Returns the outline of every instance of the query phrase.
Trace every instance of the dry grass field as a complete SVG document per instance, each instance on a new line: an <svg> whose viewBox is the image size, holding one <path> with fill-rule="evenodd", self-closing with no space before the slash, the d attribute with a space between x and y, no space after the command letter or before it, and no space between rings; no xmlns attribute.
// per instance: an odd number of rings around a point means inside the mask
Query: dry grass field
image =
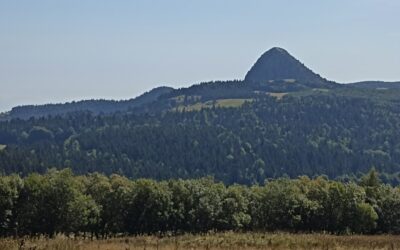
<svg viewBox="0 0 400 250"><path fill-rule="evenodd" d="M245 250L268 249L282 250L285 249L320 249L326 250L359 249L373 249L377 250L382 249L400 249L400 237L388 235L372 236L338 236L319 234L294 234L278 233L274 234L252 233L223 233L204 235L186 235L174 237L166 237L160 238L152 236L129 237L125 238L117 238L105 240L94 240L70 239L60 236L54 239L39 239L33 240L25 239L22 247L21 240L5 239L0 240L0 249L5 250L30 249L40 250L44 249L67 250L77 249L100 250L163 250L210 249L218 250L227 249L241 249Z"/></svg>
<svg viewBox="0 0 400 250"><path fill-rule="evenodd" d="M269 95L277 98L277 100L281 100L286 94L287 96L287 93L274 93L270 92L272 93L268 93Z"/></svg>

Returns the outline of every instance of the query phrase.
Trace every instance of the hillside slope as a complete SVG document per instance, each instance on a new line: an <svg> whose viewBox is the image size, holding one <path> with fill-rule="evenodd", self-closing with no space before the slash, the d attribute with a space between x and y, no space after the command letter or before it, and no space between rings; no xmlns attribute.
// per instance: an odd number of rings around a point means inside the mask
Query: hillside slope
<svg viewBox="0 0 400 250"><path fill-rule="evenodd" d="M317 92L313 91L286 95L280 98L267 95L233 108L217 106L185 111L173 111L141 115L126 113L98 115L87 113L79 113L58 117L25 121L16 120L0 124L0 144L7 146L0 152L0 169L6 173L18 173L43 172L52 167L60 168L71 167L76 173L101 172L108 174L120 173L133 178L146 177L158 179L177 178L192 178L211 175L227 183L262 183L265 178L282 176L286 174L290 176L324 174L333 177L347 175L351 176L366 172L373 166L383 173L392 175L400 172L400 113L399 92L387 99L381 99L382 92L358 91L351 93L347 90L333 90L326 92Z"/></svg>
<svg viewBox="0 0 400 250"><path fill-rule="evenodd" d="M334 84L328 81L312 71L282 48L272 48L266 52L261 56L250 70L245 77L245 81L252 82L260 82L267 83L279 80L291 83L299 82L304 84L309 87L320 88L330 87Z"/></svg>
<svg viewBox="0 0 400 250"><path fill-rule="evenodd" d="M23 119L28 119L31 117L43 117L51 115L62 115L72 112L83 112L88 111L96 114L103 113L110 113L130 110L134 110L139 113L166 110L181 105L181 103L174 103L175 100L183 97L185 101L192 105L194 100L204 102L223 98L227 99L238 98L253 98L256 94L283 93L303 90L313 88L331 89L340 87L340 85L325 79L311 71L298 60L289 54L286 50L279 48L272 48L261 56L247 74L244 80L207 82L176 90L166 87L160 87L152 90L134 99L118 101L102 100L87 100L62 104L32 105L15 107L9 112L0 116L0 120L4 120L16 118Z"/></svg>
<svg viewBox="0 0 400 250"><path fill-rule="evenodd" d="M137 108L151 103L157 100L162 95L171 92L174 88L166 87L158 87L137 97L132 99L119 101L109 100L87 100L58 104L34 105L21 106L15 107L9 112L1 117L3 120L16 118L23 119L28 119L32 117L41 117L58 115L62 115L73 112L91 112L96 114L103 113L110 113L123 111L127 111L130 109Z"/></svg>
<svg viewBox="0 0 400 250"><path fill-rule="evenodd" d="M393 82L375 81L362 81L364 82L359 82L347 84L350 86L358 88L371 89L381 90L390 89L400 89L400 82Z"/></svg>
<svg viewBox="0 0 400 250"><path fill-rule="evenodd" d="M71 167L76 173L100 172L108 174L119 173L133 178L146 177L158 179L177 178L193 178L210 175L227 183L263 183L265 179L273 177L324 174L333 178L339 177L352 178L366 172L373 167L382 172L386 182L399 183L400 163L400 90L395 88L376 88L386 83L339 84L325 80L307 68L285 51L275 48L264 54L251 70L244 80L207 82L180 89L162 88L155 89L137 98L120 102L100 101L85 101L66 104L16 108L9 113L6 121L0 123L0 172L27 174L33 172L44 172L48 169ZM13 119L9 118L22 118L27 120Z"/></svg>

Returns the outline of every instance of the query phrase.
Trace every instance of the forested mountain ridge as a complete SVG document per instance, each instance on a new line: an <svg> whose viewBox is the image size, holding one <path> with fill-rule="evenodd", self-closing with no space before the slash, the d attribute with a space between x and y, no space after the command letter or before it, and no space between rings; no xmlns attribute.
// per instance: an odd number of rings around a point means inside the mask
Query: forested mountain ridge
<svg viewBox="0 0 400 250"><path fill-rule="evenodd" d="M245 81L250 82L261 82L265 83L272 82L279 80L291 83L299 82L304 83L309 87L318 88L329 88L333 87L334 83L327 80L312 71L282 48L275 47L264 53L257 61L250 70L245 77Z"/></svg>
<svg viewBox="0 0 400 250"><path fill-rule="evenodd" d="M175 89L168 87L158 87L133 99L116 101L110 100L86 100L61 104L31 105L14 107L12 110L6 113L0 114L0 120L18 119L28 119L31 117L45 117L51 115L63 115L73 112L91 112L95 114L119 112L125 112L127 111L141 113L161 111L194 104L198 103L197 107L202 103L209 101L221 99L250 99L265 95L274 94L282 95L287 93L315 89L331 89L351 87L382 90L387 89L400 88L398 83L388 83L375 81L354 83L350 84L339 84L328 80L315 73L291 55L285 49L275 47L264 53L251 68L243 80L206 82L179 89Z"/></svg>
<svg viewBox="0 0 400 250"><path fill-rule="evenodd" d="M351 83L348 85L359 88L374 89L380 90L391 89L400 89L400 82L393 82L375 81L365 81L361 82Z"/></svg>
<svg viewBox="0 0 400 250"><path fill-rule="evenodd" d="M282 93L304 90L312 88L338 88L342 86L323 78L313 72L292 56L285 50L280 48L272 48L261 56L247 74L244 80L224 81L209 82L198 84L185 88L175 90L168 87L164 87L156 88L134 99L118 101L102 100L90 100L60 104L37 105L21 106L13 108L10 112L3 114L2 120L15 118L28 119L31 117L43 117L51 115L61 115L72 112L83 111L93 112L94 114L103 113L110 113L130 110L134 110L139 113L157 111L168 109L182 105L182 97L185 104L192 104L196 102L201 102L218 99L247 98L252 98L260 94L264 95L270 93Z"/></svg>
<svg viewBox="0 0 400 250"><path fill-rule="evenodd" d="M3 120L16 118L23 119L28 119L31 117L41 117L59 115L73 112L86 111L91 112L95 114L104 113L122 112L131 109L143 106L155 101L162 95L171 92L174 88L166 87L157 87L135 98L127 100L116 101L112 100L87 100L58 104L32 105L14 107L11 111L4 115Z"/></svg>
<svg viewBox="0 0 400 250"><path fill-rule="evenodd" d="M307 69L308 77L314 77L315 81L310 82L299 74L289 76L296 81L285 79L254 81L242 80L207 82L180 89L163 88L133 100L137 105L118 104L125 109L94 111L86 109L59 113L55 112L50 116L34 114L42 112L41 107L31 113L33 117L29 119L29 111L20 119L8 119L0 123L0 171L6 174L14 173L27 174L33 172L45 173L48 168L71 168L75 173L101 172L106 174L117 173L134 178L142 177L160 179L201 177L210 175L227 183L263 183L266 178L273 178L286 175L291 176L323 174L333 178L354 178L374 167L381 172L384 182L399 183L400 159L400 89L379 89L339 84L325 80ZM283 58L291 57L288 53ZM65 107L61 105L54 110Z"/></svg>
<svg viewBox="0 0 400 250"><path fill-rule="evenodd" d="M159 179L180 178L192 178L210 175L227 183L261 183L267 178L285 175L291 176L325 174L331 177L347 176L351 177L366 172L374 165L381 173L390 175L383 177L385 181L397 182L395 174L400 171L400 134L399 93L394 93L386 99L380 99L381 91L374 92L354 89L352 94L347 89L327 92L312 91L286 95L279 99L272 96L264 96L245 103L235 108L219 107L212 107L189 111L172 111L150 114L121 113L98 115L87 113L73 113L68 115L22 121L16 120L0 123L0 144L7 146L0 151L0 168L5 173L16 173L44 172L49 168L55 167L60 168L70 167L77 173L83 173L99 171L107 174L118 173L134 178L143 177Z"/></svg>

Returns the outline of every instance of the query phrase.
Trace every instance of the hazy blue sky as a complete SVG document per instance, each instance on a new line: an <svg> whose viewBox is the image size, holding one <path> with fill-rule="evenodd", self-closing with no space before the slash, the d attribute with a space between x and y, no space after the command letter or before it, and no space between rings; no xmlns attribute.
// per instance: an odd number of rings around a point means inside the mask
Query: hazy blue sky
<svg viewBox="0 0 400 250"><path fill-rule="evenodd" d="M281 0L271 1L241 0L170 0L166 1L138 0L125 1L117 0L0 0L0 111L8 110L13 106L21 104L35 104L93 98L122 99L133 97L159 85L178 87L209 80L242 79L247 71L263 52L274 46L283 47L315 71L327 78L341 82L375 79L388 80L400 80L400 0Z"/></svg>

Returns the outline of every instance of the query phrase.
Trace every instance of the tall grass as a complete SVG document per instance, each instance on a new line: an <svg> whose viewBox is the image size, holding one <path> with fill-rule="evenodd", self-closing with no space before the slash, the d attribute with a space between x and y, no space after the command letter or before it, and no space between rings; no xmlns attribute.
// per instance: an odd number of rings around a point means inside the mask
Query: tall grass
<svg viewBox="0 0 400 250"><path fill-rule="evenodd" d="M201 235L185 235L173 237L166 237L160 238L153 236L143 236L123 238L117 238L102 240L95 240L71 239L61 236L51 239L39 238L41 239L0 239L0 250L11 250L28 249L43 250L47 249L64 250L73 250L77 249L100 250L166 250L191 249L195 250L206 249L210 250L235 249L251 250L262 249L272 249L276 250L285 249L329 249L333 250L352 249L373 249L377 250L382 249L400 249L400 237L390 235L368 236L339 236L319 234L254 233L236 233L229 232L224 233Z"/></svg>

